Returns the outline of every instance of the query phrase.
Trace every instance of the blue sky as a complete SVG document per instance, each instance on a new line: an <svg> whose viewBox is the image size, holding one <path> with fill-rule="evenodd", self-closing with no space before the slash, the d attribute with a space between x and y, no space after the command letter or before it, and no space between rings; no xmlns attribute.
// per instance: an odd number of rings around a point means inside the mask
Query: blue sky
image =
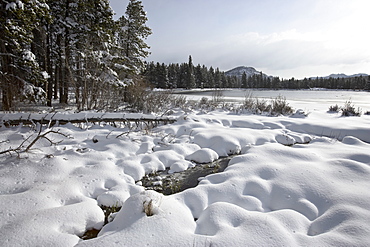
<svg viewBox="0 0 370 247"><path fill-rule="evenodd" d="M188 61L188 56L192 55L194 64L204 64L209 67L217 67L225 71L238 66L251 66L267 74L287 78L301 78L313 76L324 76L334 73L344 73L348 74L363 73L370 74L370 33L367 26L370 21L370 1L365 0L192 0L142 0L145 9L149 20L147 24L153 32L146 42L151 46L151 56L146 60L164 63L180 63ZM112 8L116 13L116 19L125 12L129 0L110 0Z"/></svg>

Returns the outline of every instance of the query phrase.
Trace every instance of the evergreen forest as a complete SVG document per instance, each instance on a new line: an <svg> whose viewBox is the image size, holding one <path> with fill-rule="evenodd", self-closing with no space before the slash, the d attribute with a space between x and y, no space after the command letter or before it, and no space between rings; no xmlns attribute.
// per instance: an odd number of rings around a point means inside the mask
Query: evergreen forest
<svg viewBox="0 0 370 247"><path fill-rule="evenodd" d="M319 77L313 78L305 78L301 80L293 78L289 79L280 79L279 77L267 76L261 72L248 76L245 72L238 76L233 76L227 75L227 72L220 71L219 68L208 67L199 64L194 67L191 56L189 56L189 62L180 64L176 63L172 63L168 65L154 62L147 63L145 69L142 74L150 84L154 87L170 89L177 88L184 88L188 89L195 88L238 88L261 89L305 89L318 88L335 89L358 90L370 90L370 76L357 76L345 78L336 78L332 77L328 78Z"/></svg>
<svg viewBox="0 0 370 247"><path fill-rule="evenodd" d="M19 102L25 101L43 103L51 106L53 101L57 100L61 104L67 104L72 101L76 103L79 110L88 109L101 109L114 106L125 100L126 94L124 89L135 82L144 65L144 59L149 55L149 47L144 41L151 33L151 29L146 25L147 17L140 0L130 0L127 6L125 14L117 20L113 19L114 14L109 4L109 0L8 0L0 2L0 82L2 111L14 110Z"/></svg>

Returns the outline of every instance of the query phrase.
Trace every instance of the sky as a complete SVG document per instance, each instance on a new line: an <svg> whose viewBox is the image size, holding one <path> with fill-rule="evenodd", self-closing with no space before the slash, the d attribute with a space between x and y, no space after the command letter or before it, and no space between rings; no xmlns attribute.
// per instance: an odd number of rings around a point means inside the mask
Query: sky
<svg viewBox="0 0 370 247"><path fill-rule="evenodd" d="M147 25L151 28L153 33L146 41L150 47L151 55L145 60L168 64L187 62L190 54L195 65L200 64L226 71L239 66L250 66L269 75L277 76L288 79L293 77L297 79L315 76L326 76L330 74L344 73L348 75L359 73L365 73L370 74L370 33L367 26L370 22L370 16L368 12L370 8L370 0L142 0L148 19ZM115 18L122 16L126 9L129 0L110 0L111 6L116 14Z"/></svg>

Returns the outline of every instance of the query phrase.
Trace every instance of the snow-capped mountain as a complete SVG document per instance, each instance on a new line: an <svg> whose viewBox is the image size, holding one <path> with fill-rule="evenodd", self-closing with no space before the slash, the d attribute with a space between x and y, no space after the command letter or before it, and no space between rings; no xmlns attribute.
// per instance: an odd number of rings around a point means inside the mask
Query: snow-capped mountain
<svg viewBox="0 0 370 247"><path fill-rule="evenodd" d="M256 70L256 69L252 67L240 66L233 69L226 71L225 74L227 76L233 76L242 77L243 73L245 72L248 78L254 75L259 75L261 72ZM268 75L262 73L263 77L272 77Z"/></svg>

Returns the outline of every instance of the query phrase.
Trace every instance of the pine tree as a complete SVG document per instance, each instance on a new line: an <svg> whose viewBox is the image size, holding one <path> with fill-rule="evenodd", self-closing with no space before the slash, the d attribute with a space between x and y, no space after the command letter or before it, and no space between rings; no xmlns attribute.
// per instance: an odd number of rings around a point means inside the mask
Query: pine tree
<svg viewBox="0 0 370 247"><path fill-rule="evenodd" d="M229 88L229 85L228 87L226 76L224 72L221 72L221 87L224 88Z"/></svg>
<svg viewBox="0 0 370 247"><path fill-rule="evenodd" d="M114 53L117 46L115 42L114 32L116 31L116 24L113 19L113 12L109 5L108 0L67 0L55 1L49 0L48 3L54 18L52 23L48 28L48 39L50 50L50 69L52 72L52 82L54 88L49 84L49 96L51 101L51 92L54 91L54 98L59 97L61 103L68 103L69 88L73 88L76 102L78 109L87 109L107 107L112 105L119 97L114 97L113 94L118 93L117 87L122 84L119 80L116 70L116 63L120 64L120 60L115 58Z"/></svg>
<svg viewBox="0 0 370 247"><path fill-rule="evenodd" d="M215 86L215 79L214 81L215 73L213 68L212 65L209 69L207 77L207 81L206 86L208 88L214 88Z"/></svg>
<svg viewBox="0 0 370 247"><path fill-rule="evenodd" d="M189 89L194 88L195 86L194 69L193 63L192 62L192 58L190 54L189 56L189 60L187 65L186 76L186 88Z"/></svg>
<svg viewBox="0 0 370 247"><path fill-rule="evenodd" d="M68 99L69 89L74 79L74 74L72 73L73 61L73 51L76 51L76 45L79 43L74 41L78 35L83 36L83 32L81 32L82 27L78 21L79 17L79 10L78 0L64 0L58 1L48 0L47 2L50 8L51 13L53 17L53 20L51 24L48 28L49 32L49 38L50 59L49 63L52 71L54 98L55 99L59 98L59 103L68 104ZM50 95L48 97L50 101Z"/></svg>
<svg viewBox="0 0 370 247"><path fill-rule="evenodd" d="M170 64L168 68L168 72L169 88L177 88L178 86L178 80L177 82L179 70L179 65L177 64Z"/></svg>
<svg viewBox="0 0 370 247"><path fill-rule="evenodd" d="M241 87L243 88L247 88L247 82L248 84L247 80L247 76L245 70L242 75L241 82Z"/></svg>
<svg viewBox="0 0 370 247"><path fill-rule="evenodd" d="M195 83L197 88L203 88L204 86L205 77L201 66L199 63L194 69L195 70L194 73Z"/></svg>
<svg viewBox="0 0 370 247"><path fill-rule="evenodd" d="M40 28L40 20L49 18L48 6L41 0L39 1L2 1L0 4L0 31L1 35L0 40L0 84L2 96L2 109L8 111L12 109L14 105L14 101L19 100L23 90L26 86L33 91L35 85L43 85L46 81L45 74L40 67L32 50L31 46L35 29Z"/></svg>
<svg viewBox="0 0 370 247"><path fill-rule="evenodd" d="M216 88L220 88L221 86L221 75L219 69L220 68L216 68L214 78L214 87Z"/></svg>
<svg viewBox="0 0 370 247"><path fill-rule="evenodd" d="M80 98L76 97L76 102L81 109L99 109L113 106L118 98L115 94L117 90L122 84L118 78L118 74L114 71L115 61L111 54L113 49L114 33L115 24L113 20L113 13L109 5L108 0L87 0L85 1L80 1L78 6L80 10L78 20L81 29L80 34L76 36L75 41L76 45L73 57L74 70L74 79L78 75L81 80L74 80L76 91L75 95L81 94Z"/></svg>
<svg viewBox="0 0 370 247"><path fill-rule="evenodd" d="M168 88L169 81L168 76L168 71L167 66L163 63L159 66L158 70L159 74L158 75L158 87L161 88Z"/></svg>
<svg viewBox="0 0 370 247"><path fill-rule="evenodd" d="M122 47L121 54L119 54L123 57L124 65L126 70L126 74L121 75L126 78L130 77L130 74L136 74L140 72L144 65L143 58L146 58L149 54L149 47L144 40L151 34L151 30L146 24L147 20L146 13L143 8L142 2L137 0L130 0L126 10L125 15L120 18L117 23L118 27L117 36L118 46Z"/></svg>

